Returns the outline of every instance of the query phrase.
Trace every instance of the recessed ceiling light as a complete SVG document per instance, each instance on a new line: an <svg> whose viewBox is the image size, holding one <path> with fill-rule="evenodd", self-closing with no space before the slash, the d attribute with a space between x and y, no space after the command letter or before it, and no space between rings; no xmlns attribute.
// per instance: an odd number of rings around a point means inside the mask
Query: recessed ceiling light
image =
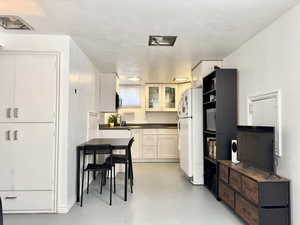
<svg viewBox="0 0 300 225"><path fill-rule="evenodd" d="M131 81L139 81L142 80L138 77L129 77L128 80Z"/></svg>
<svg viewBox="0 0 300 225"><path fill-rule="evenodd" d="M22 19L20 17L16 16L1 16L0 14L0 27L1 25L4 29L11 30L33 30L33 28Z"/></svg>
<svg viewBox="0 0 300 225"><path fill-rule="evenodd" d="M180 82L184 82L190 80L188 78L180 77L176 77L178 78L174 78L173 81Z"/></svg>
<svg viewBox="0 0 300 225"><path fill-rule="evenodd" d="M175 42L177 38L177 36L162 36L156 35L152 35L150 36L149 37L149 46L174 46Z"/></svg>

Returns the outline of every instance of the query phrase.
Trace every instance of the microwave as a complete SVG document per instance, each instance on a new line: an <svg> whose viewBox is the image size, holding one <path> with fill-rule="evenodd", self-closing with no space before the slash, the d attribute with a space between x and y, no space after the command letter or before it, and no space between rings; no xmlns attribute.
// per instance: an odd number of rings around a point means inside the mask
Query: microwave
<svg viewBox="0 0 300 225"><path fill-rule="evenodd" d="M206 112L206 130L211 131L216 131L216 109L214 108L212 109L207 109Z"/></svg>

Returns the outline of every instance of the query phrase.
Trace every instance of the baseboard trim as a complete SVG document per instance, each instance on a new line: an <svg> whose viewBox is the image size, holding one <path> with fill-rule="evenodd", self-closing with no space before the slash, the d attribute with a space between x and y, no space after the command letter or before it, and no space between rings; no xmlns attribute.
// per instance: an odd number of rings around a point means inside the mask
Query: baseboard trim
<svg viewBox="0 0 300 225"><path fill-rule="evenodd" d="M68 207L66 206L61 206L57 207L57 213L60 214L64 214L68 213Z"/></svg>
<svg viewBox="0 0 300 225"><path fill-rule="evenodd" d="M51 214L56 212L52 210L6 210L8 211L4 210L3 209L3 213L4 215L9 214L46 214L44 213Z"/></svg>
<svg viewBox="0 0 300 225"><path fill-rule="evenodd" d="M76 201L75 197L73 198L69 201L68 200L68 204L66 205L58 206L57 209L57 213L62 214L66 214L71 210L74 205L75 205Z"/></svg>

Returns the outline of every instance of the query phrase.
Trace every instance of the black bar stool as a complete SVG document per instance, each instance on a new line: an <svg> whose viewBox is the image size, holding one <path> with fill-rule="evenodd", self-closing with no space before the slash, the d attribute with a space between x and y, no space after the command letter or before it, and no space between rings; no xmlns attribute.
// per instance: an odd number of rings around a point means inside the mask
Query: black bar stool
<svg viewBox="0 0 300 225"><path fill-rule="evenodd" d="M107 179L106 178L105 174L109 171L110 171L110 203L108 204L112 205L112 168L113 164L112 160L106 160L104 163L100 164L96 164L95 162L96 154L105 154L112 159L112 147L109 145L104 145L91 150L89 146L88 149L83 149L83 159L81 189L81 208L83 203L83 198L84 178L85 172L88 172L87 189L87 195L89 192L89 182L90 172L99 172L101 173L100 180L100 195L102 192L103 179ZM94 162L89 164L85 167L86 156L88 156L89 155L94 155Z"/></svg>
<svg viewBox="0 0 300 225"><path fill-rule="evenodd" d="M132 137L125 152L125 154L112 154L112 157L108 157L106 160L108 163L111 159L112 161L113 170L114 176L114 193L116 192L115 173L115 165L118 164L124 164L125 166L125 184L124 197L124 201L127 201L127 182L129 177L130 181L131 193L133 193L133 168L132 161L131 148L133 144L134 140Z"/></svg>

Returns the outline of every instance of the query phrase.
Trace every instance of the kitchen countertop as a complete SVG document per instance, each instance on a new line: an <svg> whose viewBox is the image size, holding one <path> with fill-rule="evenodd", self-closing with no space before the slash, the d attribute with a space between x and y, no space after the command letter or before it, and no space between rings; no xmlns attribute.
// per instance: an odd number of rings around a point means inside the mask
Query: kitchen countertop
<svg viewBox="0 0 300 225"><path fill-rule="evenodd" d="M175 123L170 124L169 122L168 124L162 123L150 123L132 124L129 123L125 126L121 126L109 127L108 124L100 124L99 126L99 130L123 130L140 129L177 129L177 124Z"/></svg>

